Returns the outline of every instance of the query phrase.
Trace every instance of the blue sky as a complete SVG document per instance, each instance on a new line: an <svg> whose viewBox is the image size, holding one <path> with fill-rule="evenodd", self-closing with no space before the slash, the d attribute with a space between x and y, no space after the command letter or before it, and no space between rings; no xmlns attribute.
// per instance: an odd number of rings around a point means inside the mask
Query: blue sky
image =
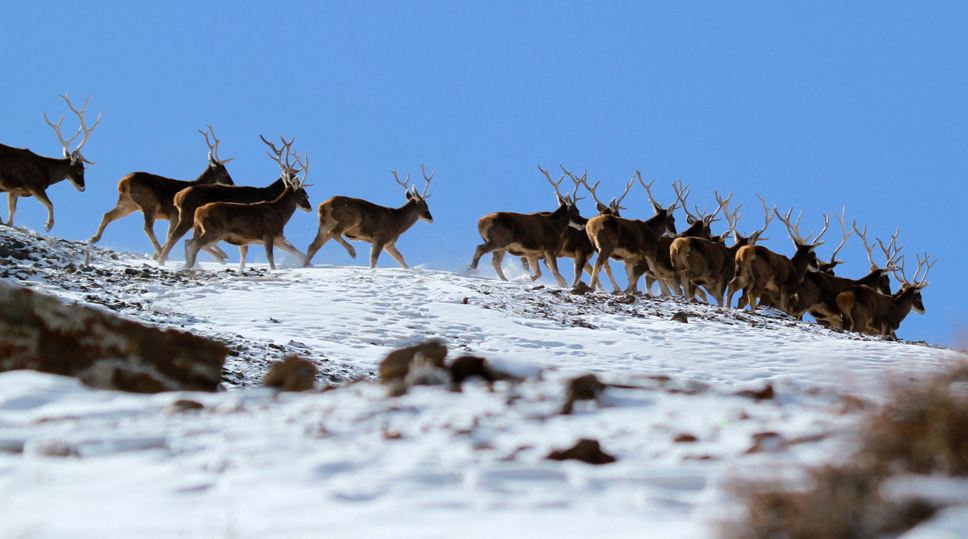
<svg viewBox="0 0 968 539"><path fill-rule="evenodd" d="M869 226L872 235L887 237L900 225L905 253L931 252L939 259L924 295L927 315L910 314L899 336L953 344L968 320L959 278L968 260L960 224L968 194L968 3L835 2L585 2L154 2L5 2L0 10L0 143L58 156L61 147L42 117L67 111L59 95L68 90L77 101L92 92L90 110L105 113L83 152L97 163L86 172L87 191L79 194L65 181L47 191L55 205L54 236L86 240L117 199L116 182L128 172L144 171L191 180L204 170L207 148L197 131L212 123L236 184L266 185L278 175L259 137L296 136L295 147L310 153L313 204L340 193L396 207L405 201L389 170L419 172L420 162L439 171L429 191L434 224L417 223L397 244L410 264L452 270L467 266L478 243L477 219L493 211L553 210L553 192L534 165L585 171L610 198L637 169L671 203L673 180L691 184L693 205L712 205L714 189L745 202L741 230L762 226L757 192L777 207L804 209L804 229L819 225L822 214L847 206L847 217ZM101 242L108 247L145 252L151 250L138 213L109 225ZM317 230L316 213L294 215L286 236L303 250ZM21 199L15 223L42 231L47 212L34 199ZM859 277L869 269L861 242L852 239L840 254L849 264L840 274ZM636 186L626 200L628 217L651 216L645 191ZM315 256L315 263L358 264L332 241ZM774 221L766 245L783 254L793 250L782 226ZM384 252L380 265L396 264Z"/></svg>

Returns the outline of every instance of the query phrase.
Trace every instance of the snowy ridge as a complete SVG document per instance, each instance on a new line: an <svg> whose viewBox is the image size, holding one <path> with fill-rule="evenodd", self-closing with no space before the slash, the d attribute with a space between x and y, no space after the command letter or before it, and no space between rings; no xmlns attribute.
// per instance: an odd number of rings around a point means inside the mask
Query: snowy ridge
<svg viewBox="0 0 968 539"><path fill-rule="evenodd" d="M835 462L846 454L861 405L881 399L888 376L922 377L957 359L957 353L918 344L890 342L833 332L774 313L756 314L673 300L589 294L439 271L326 266L239 272L212 264L191 273L158 268L142 257L92 248L89 268L82 267L84 246L2 226L0 237L25 258L0 254L0 277L73 301L115 311L125 317L211 336L229 343L234 351L226 366L226 393L143 396L91 390L70 379L28 372L0 374L0 536L41 538L168 537L630 537L713 538L716 521L732 509L722 487L729 480L796 466ZM378 361L390 350L429 337L444 338L453 356L471 352L534 375L519 384L498 383L493 391L472 382L459 394L440 387L419 387L400 398L387 398L385 388L371 381ZM269 362L295 352L321 366L320 385L337 384L330 391L279 395L257 386ZM572 416L559 415L566 378L591 371L607 382L639 387L606 390L604 406L581 402ZM548 451L570 447L580 438L594 438L619 461L603 466L545 460ZM757 400L742 390L760 390L770 383L777 398ZM204 410L184 412L173 403L183 398L198 401ZM687 313L688 324L670 320L677 312Z"/></svg>

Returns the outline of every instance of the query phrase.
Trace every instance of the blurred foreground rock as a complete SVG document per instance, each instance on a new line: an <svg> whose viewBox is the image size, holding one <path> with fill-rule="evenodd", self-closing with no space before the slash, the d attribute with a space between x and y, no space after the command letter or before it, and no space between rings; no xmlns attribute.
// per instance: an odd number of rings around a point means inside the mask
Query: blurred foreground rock
<svg viewBox="0 0 968 539"><path fill-rule="evenodd" d="M227 348L220 343L187 333L144 326L95 309L67 304L57 299L26 289L0 282L0 372L25 369L76 377L91 387L145 393L179 390L215 391L219 383Z"/></svg>

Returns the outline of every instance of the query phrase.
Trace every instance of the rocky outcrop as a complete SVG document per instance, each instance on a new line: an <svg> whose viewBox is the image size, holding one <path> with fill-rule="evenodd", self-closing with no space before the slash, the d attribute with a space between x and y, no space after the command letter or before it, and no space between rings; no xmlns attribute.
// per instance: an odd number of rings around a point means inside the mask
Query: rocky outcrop
<svg viewBox="0 0 968 539"><path fill-rule="evenodd" d="M146 393L176 390L214 391L218 386L227 350L221 343L180 331L159 329L123 319L106 312L65 303L57 299L26 289L0 282L0 372L19 369L27 369L76 377L92 387Z"/></svg>

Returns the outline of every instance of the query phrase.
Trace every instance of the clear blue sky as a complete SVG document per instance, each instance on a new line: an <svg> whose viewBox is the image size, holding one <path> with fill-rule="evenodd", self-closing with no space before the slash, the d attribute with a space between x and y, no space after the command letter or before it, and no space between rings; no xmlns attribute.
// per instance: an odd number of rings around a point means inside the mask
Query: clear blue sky
<svg viewBox="0 0 968 539"><path fill-rule="evenodd" d="M197 130L211 123L222 140L221 152L237 184L265 185L278 175L259 137L295 136L298 149L310 151L313 205L339 193L397 207L405 201L389 170L418 172L421 161L439 170L430 190L434 224L418 223L397 244L410 264L451 270L467 266L480 239L475 225L481 215L500 210L527 212L554 209L552 191L534 165L584 170L608 192L619 191L636 169L655 182L663 199L672 201L671 181L690 183L693 204L712 204L714 188L746 203L741 229L759 228L762 218L754 192L782 208L804 209L805 229L820 223L821 214L847 207L847 214L885 238L899 225L906 253L930 251L939 259L924 295L927 315L910 314L899 336L952 344L968 319L961 279L968 258L962 223L968 198L968 5L964 3L836 2L401 2L39 2L4 2L0 16L0 142L57 156L61 148L41 115L66 111L59 94L68 91L78 100L92 92L90 109L105 115L83 152L98 164L88 169L84 194L65 181L48 190L56 208L53 235L81 241L94 233L103 213L115 205L117 180L132 171L145 171L192 180L205 168L207 148ZM122 250L151 251L139 213L109 225L101 244ZM303 250L317 230L316 213L294 215L287 237ZM21 199L15 224L42 231L46 210L33 199ZM841 255L850 263L841 273L860 277L869 267L860 242L852 239ZM316 255L315 263L358 264L332 241ZM644 190L638 187L628 196L626 216L651 216ZM793 251L782 226L774 222L767 245L783 254ZM395 264L384 252L380 265Z"/></svg>

